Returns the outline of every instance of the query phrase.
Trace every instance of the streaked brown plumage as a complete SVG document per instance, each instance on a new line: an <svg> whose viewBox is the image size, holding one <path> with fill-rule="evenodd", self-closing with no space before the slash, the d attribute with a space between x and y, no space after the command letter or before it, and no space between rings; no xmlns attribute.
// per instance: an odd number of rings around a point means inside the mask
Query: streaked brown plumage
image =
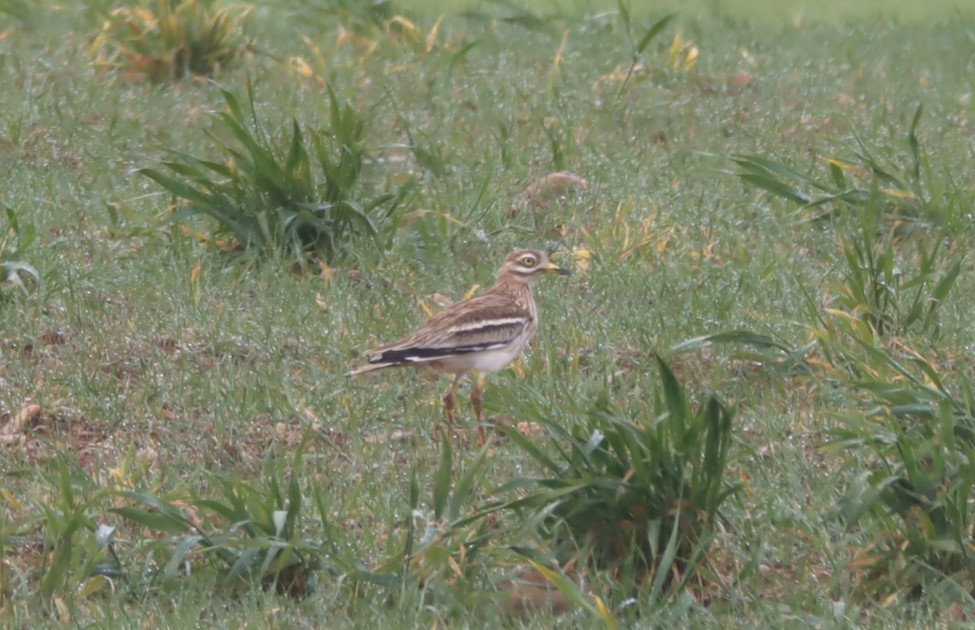
<svg viewBox="0 0 975 630"><path fill-rule="evenodd" d="M369 363L347 374L353 376L388 367L407 366L420 366L455 375L451 386L443 400L448 422L452 424L455 405L455 393L461 379L469 372L489 373L502 369L522 352L535 334L538 326L538 316L531 285L546 272L568 275L569 271L550 262L548 253L533 249L520 249L507 256L494 285L481 294L452 305L432 317L412 335L369 352ZM481 390L479 382L475 380L471 398L479 425L482 421Z"/></svg>

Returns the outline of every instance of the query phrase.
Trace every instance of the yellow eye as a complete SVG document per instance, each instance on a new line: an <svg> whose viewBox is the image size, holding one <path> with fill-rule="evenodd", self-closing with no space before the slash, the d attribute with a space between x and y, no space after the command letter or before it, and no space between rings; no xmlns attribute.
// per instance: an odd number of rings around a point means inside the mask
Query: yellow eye
<svg viewBox="0 0 975 630"><path fill-rule="evenodd" d="M534 267L537 263L536 257L529 255L525 255L527 256L522 257L520 261L523 266L528 267Z"/></svg>

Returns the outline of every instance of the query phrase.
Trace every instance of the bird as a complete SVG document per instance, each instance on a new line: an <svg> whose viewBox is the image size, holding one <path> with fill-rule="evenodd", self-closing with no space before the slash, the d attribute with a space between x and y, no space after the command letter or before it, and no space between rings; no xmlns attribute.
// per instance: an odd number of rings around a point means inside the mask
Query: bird
<svg viewBox="0 0 975 630"><path fill-rule="evenodd" d="M413 334L366 353L368 363L347 373L351 377L386 368L408 366L429 368L439 373L454 374L452 384L442 400L449 428L453 425L456 405L455 394L459 384L468 373L475 371L481 375L501 370L525 350L538 329L538 313L531 286L542 276L548 274L571 275L571 271L552 262L549 253L536 249L517 249L506 257L493 285L482 293L451 305L433 316ZM480 378L475 378L471 394L471 402L474 409L482 442L486 440L483 427L482 390Z"/></svg>

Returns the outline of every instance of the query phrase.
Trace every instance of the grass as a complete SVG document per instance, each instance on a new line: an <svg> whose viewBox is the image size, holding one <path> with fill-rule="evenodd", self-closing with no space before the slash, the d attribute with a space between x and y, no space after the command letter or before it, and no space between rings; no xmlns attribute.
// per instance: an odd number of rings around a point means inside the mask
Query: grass
<svg viewBox="0 0 975 630"><path fill-rule="evenodd" d="M562 623L583 627L608 620L731 626L796 624L894 626L970 621L975 614L963 548L960 576L907 591L877 586L863 564L882 529L924 522L849 503L867 496L882 461L904 477L931 479L932 471L899 466L882 433L904 423L869 379L922 386L931 375L903 356L921 355L958 400L972 376L974 285L968 258L945 295L931 289L972 244L971 15L963 12L876 19L870 14L778 19L753 3L682 12L636 54L634 46L667 11L632 15L628 37L615 4L571 6L506 23L393 4L400 21L388 29L336 2L331 12L299 0L280 0L253 8L243 25L254 52L206 80L154 85L103 72L89 52L113 3L0 5L0 78L15 89L0 90L1 264L19 278L0 287L0 609L12 625L104 624L130 626L151 617L160 625L285 626L468 625L555 624L548 616L502 617L535 591L516 584L533 561L548 571L548 550L502 511L495 522L474 518L485 507L512 499L496 492L511 480L545 474L534 457L499 435L482 455L462 441L446 453L440 439L442 380L409 371L349 382L343 375L364 350L410 331L441 296L453 301L490 282L502 256L514 246L564 242L576 276L538 285L542 322L538 342L522 363L491 377L484 404L498 423L534 422L581 436L601 394L620 412L651 409L663 386L656 357L663 356L696 409L713 395L735 409L725 479L739 489L723 503L706 562L711 583L670 598L630 597L609 574L592 570L582 586L571 564L549 580L574 607ZM158 169L174 152L219 161L225 91L244 99L250 84L267 138L289 139L295 122L327 130L333 114L328 93L366 114L362 178L379 194L415 184L383 246L347 250L328 267L291 266L289 256L226 252L214 243L205 217L173 217L172 196L137 169ZM897 173L912 173L911 134L924 149L922 193L936 218L905 236L893 211L874 223L885 272L871 276L850 256L861 227L838 206L822 214L738 179L734 157L758 155L832 187L828 157L856 166L862 149ZM939 304L865 348L858 321L853 278L923 279L897 288L909 314L917 295L939 294ZM586 179L586 189L542 204L523 203L530 184L557 170ZM280 570L296 557L318 559L300 593L279 594ZM256 558L264 589L228 580L226 553ZM169 531L152 516L143 496L167 501L190 525ZM872 180L846 171L846 184L869 194ZM181 547L197 527L215 544ZM549 454L560 444L555 432L533 442ZM887 367L892 356L908 366L914 381ZM245 513L253 515L253 529L227 531ZM836 518L841 509L860 509L859 519ZM253 499L234 504L229 488ZM507 16L505 4L480 8Z"/></svg>

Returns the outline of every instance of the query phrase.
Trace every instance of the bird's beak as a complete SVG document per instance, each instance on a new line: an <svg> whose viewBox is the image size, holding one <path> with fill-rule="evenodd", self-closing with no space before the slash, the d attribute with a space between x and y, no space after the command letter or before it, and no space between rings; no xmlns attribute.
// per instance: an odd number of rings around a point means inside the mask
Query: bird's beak
<svg viewBox="0 0 975 630"><path fill-rule="evenodd" d="M572 274L572 271L569 269L561 267L554 263L550 262L542 268L545 270L543 271L555 273L567 276Z"/></svg>

